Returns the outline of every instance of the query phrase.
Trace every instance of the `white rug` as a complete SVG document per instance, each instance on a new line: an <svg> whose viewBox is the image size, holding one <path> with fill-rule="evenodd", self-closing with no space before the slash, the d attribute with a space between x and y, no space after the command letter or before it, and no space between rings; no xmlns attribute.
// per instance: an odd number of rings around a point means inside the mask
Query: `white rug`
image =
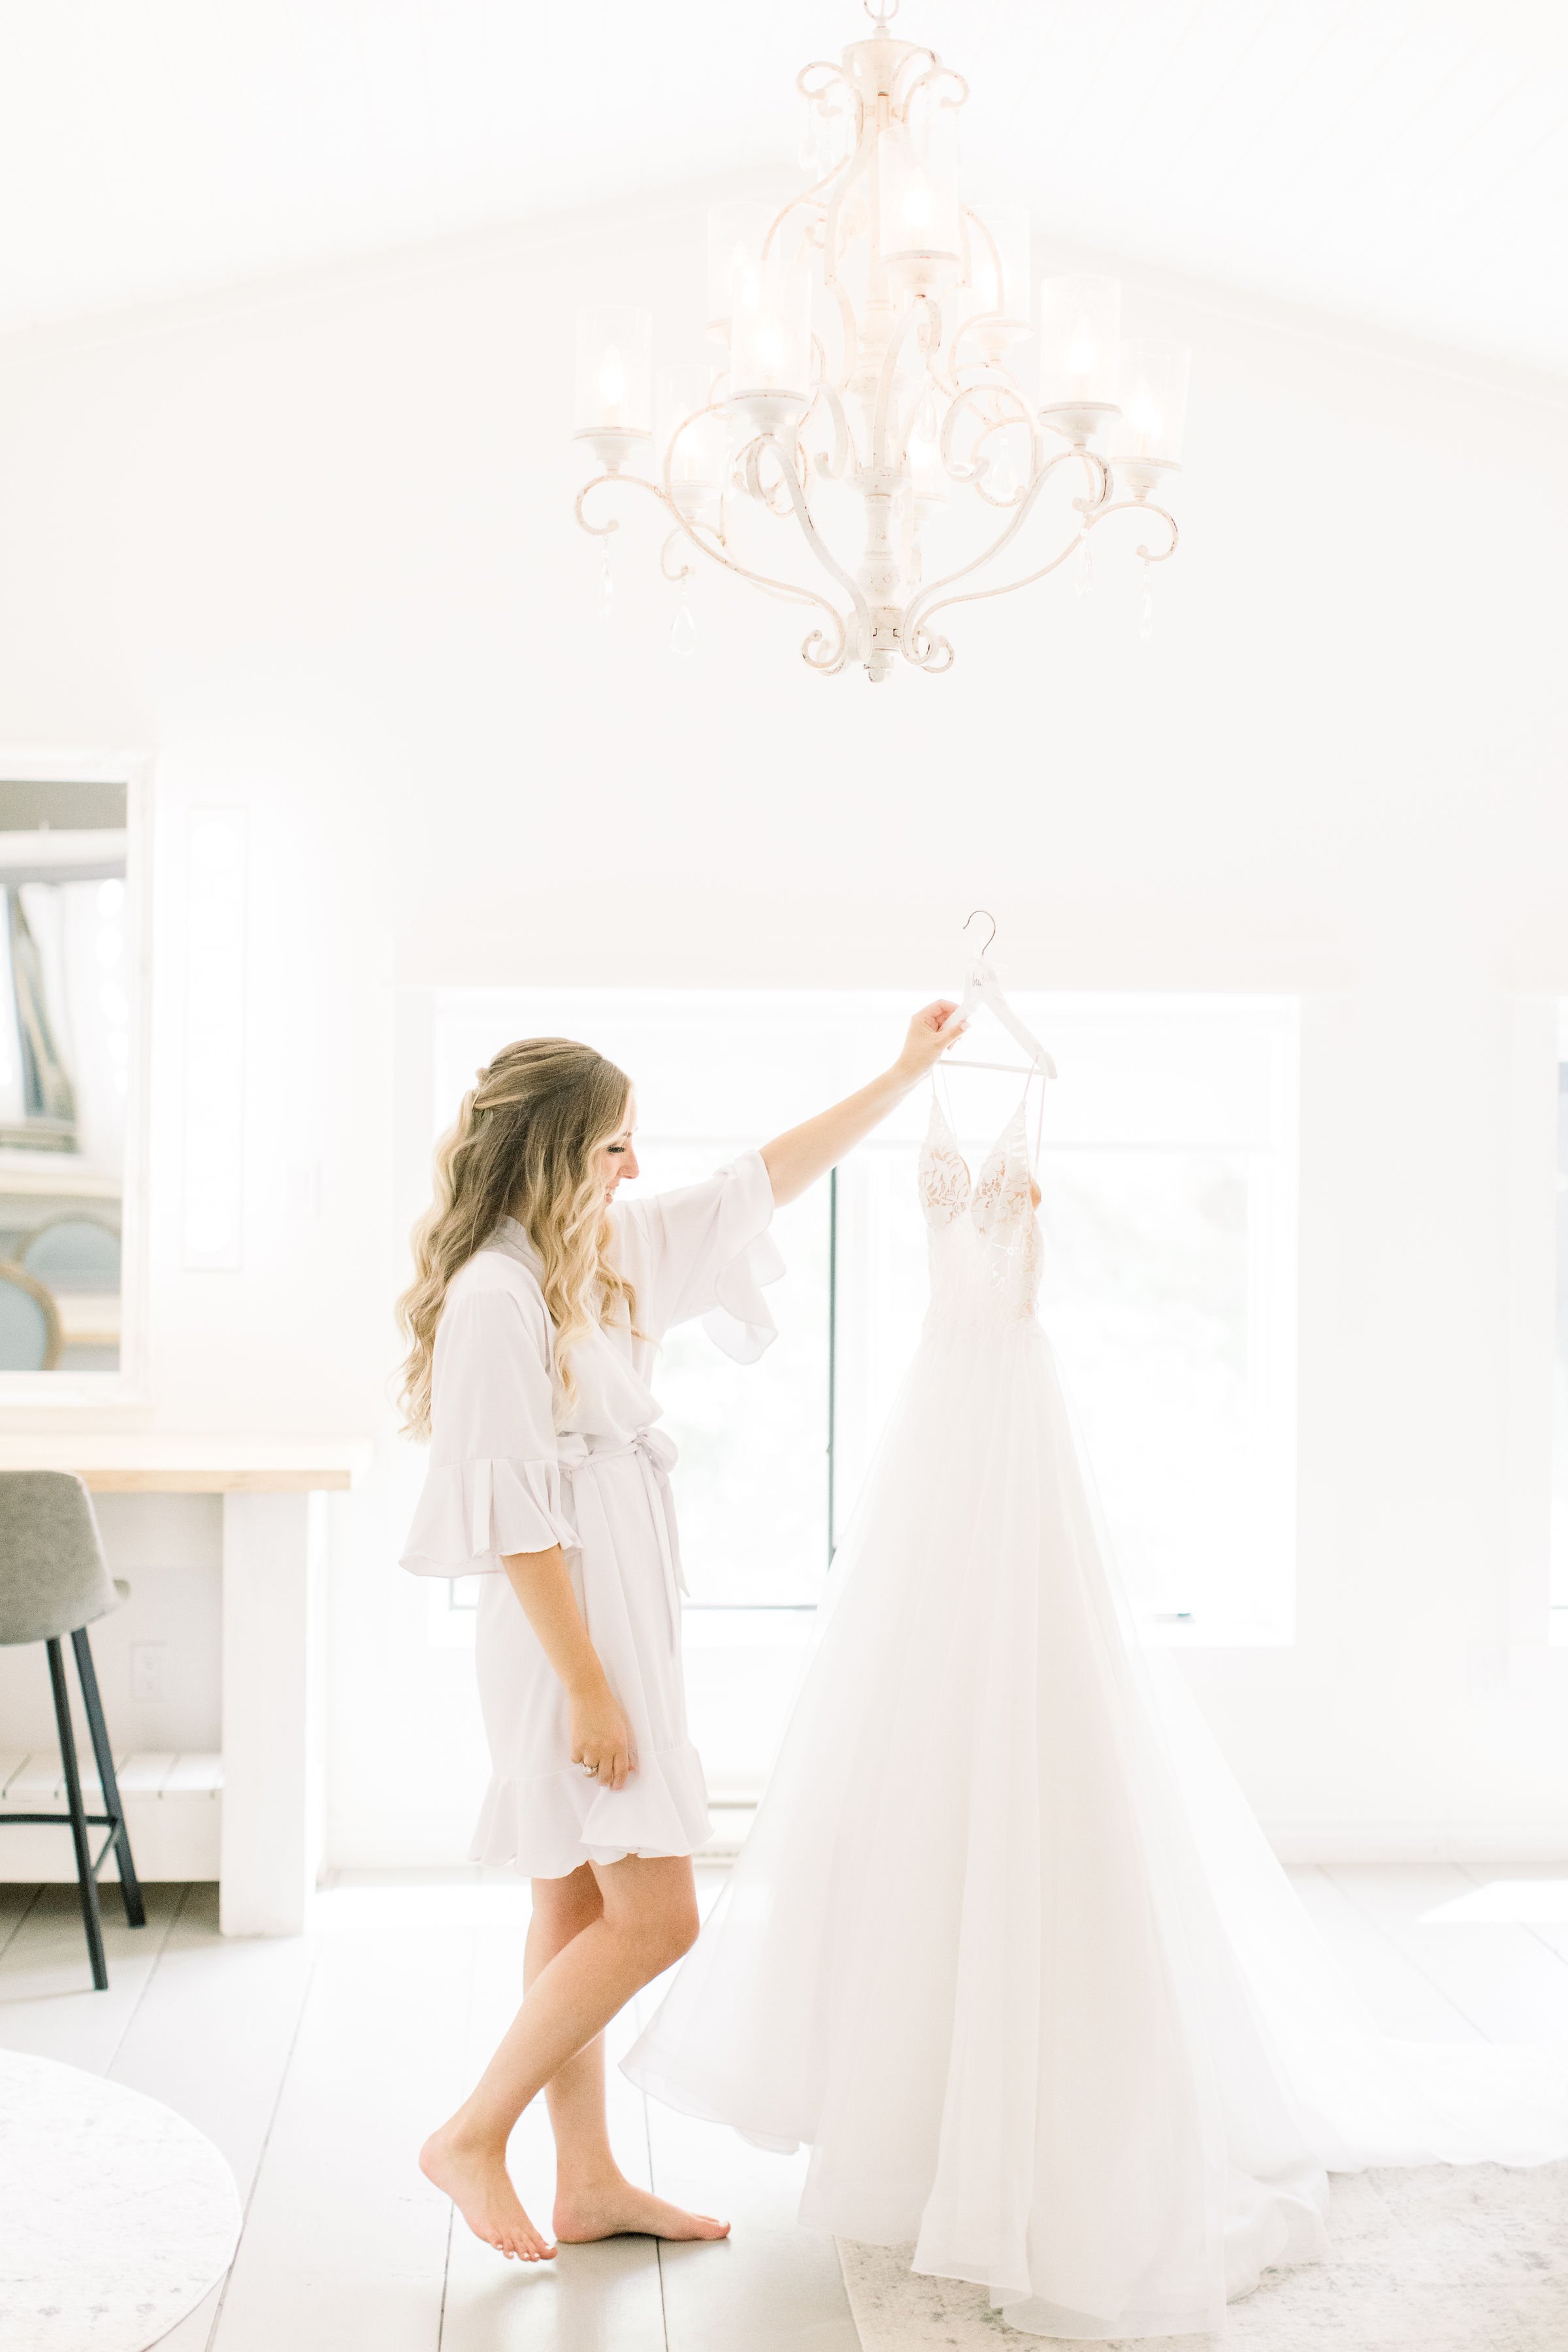
<svg viewBox="0 0 1568 2352"><path fill-rule="evenodd" d="M234 2178L217 2148L184 2118L147 2097L81 2071L37 2058L0 2051L0 2352L143 2352L200 2301L231 2260L242 2219Z"/></svg>
<svg viewBox="0 0 1568 2352"><path fill-rule="evenodd" d="M1254 2294L1232 2305L1225 2336L1171 2339L1176 2352L1568 2352L1568 2164L1524 2171L1486 2167L1388 2170L1335 2179L1330 2223L1332 2252L1329 2263L1267 2275ZM910 2274L909 2251L838 2242L848 2295L864 2352L955 2352L1044 2343L1008 2327L979 2288ZM1114 2347L1114 2352L1152 2352L1147 2344ZM1079 2346L1076 2352L1105 2352L1105 2347Z"/></svg>

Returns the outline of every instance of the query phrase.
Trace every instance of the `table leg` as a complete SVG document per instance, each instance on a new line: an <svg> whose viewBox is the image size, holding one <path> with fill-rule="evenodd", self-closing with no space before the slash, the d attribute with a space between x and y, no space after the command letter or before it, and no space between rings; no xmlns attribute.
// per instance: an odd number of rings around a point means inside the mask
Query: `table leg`
<svg viewBox="0 0 1568 2352"><path fill-rule="evenodd" d="M306 1926L323 1842L321 1706L327 1499L325 1494L230 1493L224 1497L222 1734L224 1769L220 1874L220 1927L225 1935L298 1935Z"/></svg>

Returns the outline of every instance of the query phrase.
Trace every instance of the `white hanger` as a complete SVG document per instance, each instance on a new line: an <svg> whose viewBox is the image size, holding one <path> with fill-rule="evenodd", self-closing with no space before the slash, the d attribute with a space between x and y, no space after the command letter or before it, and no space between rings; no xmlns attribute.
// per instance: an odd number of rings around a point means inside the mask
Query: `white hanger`
<svg viewBox="0 0 1568 2352"><path fill-rule="evenodd" d="M986 959L996 934L995 919L986 909L976 909L965 919L964 931L978 915L985 915L992 927L984 948L969 966L963 1001L942 1026L943 1032L968 1019L977 1005L988 1010L1029 1056L1027 1064L998 1063L952 1054L943 1057L945 1064L1005 1071L1056 1079L1055 1061L1011 1007L996 973Z"/></svg>

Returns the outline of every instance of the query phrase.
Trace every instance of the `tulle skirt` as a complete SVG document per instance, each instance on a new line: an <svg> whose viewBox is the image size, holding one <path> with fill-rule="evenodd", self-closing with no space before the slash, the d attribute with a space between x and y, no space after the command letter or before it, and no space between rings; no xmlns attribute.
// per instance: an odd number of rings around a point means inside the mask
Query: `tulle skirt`
<svg viewBox="0 0 1568 2352"><path fill-rule="evenodd" d="M1323 2253L1328 2169L1436 2159L1535 2162L1568 2154L1568 2052L1433 2049L1384 2042L1306 1917L1168 1660L1144 1648L1121 1593L1045 1332L1031 1318L928 1328L834 1576L806 1675L754 1829L707 1927L625 2067L653 2095L773 2146L812 2147L801 2220L854 2240L913 2245L916 2270L981 2283L1014 2327L1075 2340L1219 2330L1226 2300L1253 2288L1262 2271Z"/></svg>

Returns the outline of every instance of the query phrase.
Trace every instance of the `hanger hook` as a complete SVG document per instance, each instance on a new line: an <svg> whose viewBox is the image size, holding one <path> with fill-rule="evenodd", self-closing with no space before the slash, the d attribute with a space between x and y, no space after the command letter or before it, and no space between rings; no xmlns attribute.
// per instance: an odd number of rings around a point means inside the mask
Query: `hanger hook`
<svg viewBox="0 0 1568 2352"><path fill-rule="evenodd" d="M970 924L979 916L984 915L991 925L989 936L980 953L982 961L987 956L996 935L997 925L994 918L987 909L976 908L967 917L962 929L966 933Z"/></svg>

